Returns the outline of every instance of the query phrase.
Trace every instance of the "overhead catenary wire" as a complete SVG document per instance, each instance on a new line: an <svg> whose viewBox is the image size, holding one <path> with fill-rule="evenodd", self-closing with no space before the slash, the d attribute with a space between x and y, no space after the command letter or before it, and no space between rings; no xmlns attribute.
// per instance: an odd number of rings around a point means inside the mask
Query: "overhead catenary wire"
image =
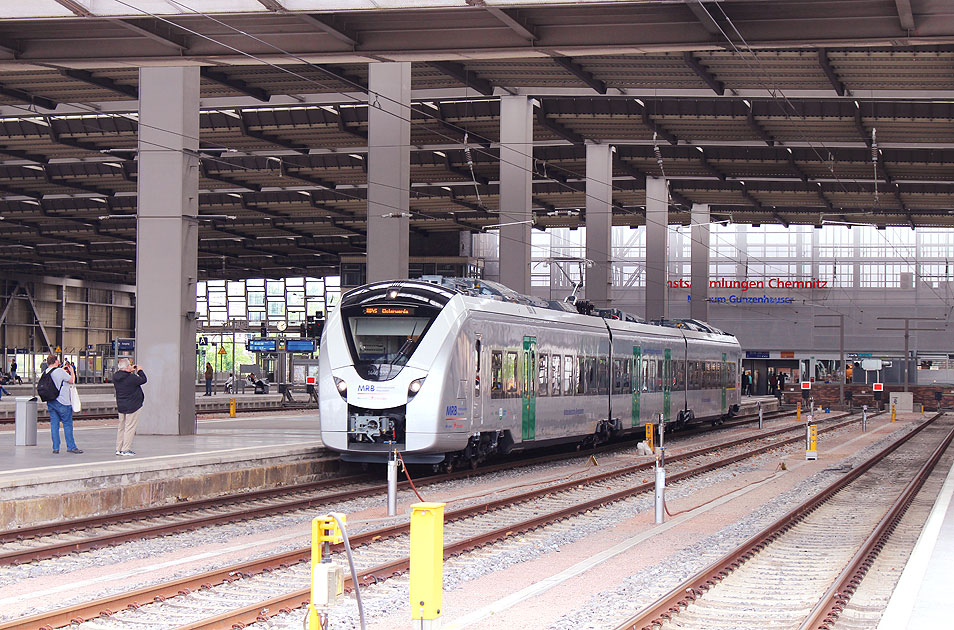
<svg viewBox="0 0 954 630"><path fill-rule="evenodd" d="M761 67L762 65L761 59L748 43L735 24L726 12L721 3L716 3L717 8L739 38L750 54ZM703 3L697 1L697 3L713 22L739 57L751 68L747 60L735 43L718 23ZM778 103L787 119L791 119L791 115L780 103L776 94L779 94L792 111L796 111L795 107L780 88L773 88L768 90L774 101ZM882 239L891 246L902 260L917 269L917 262L912 263L885 235L879 233ZM929 288L946 306L950 306L947 300L929 283ZM833 168L832 173L844 192L849 192L841 178L836 175ZM806 139L810 146L819 158L821 157L811 141ZM877 161L877 151L873 149L872 154L873 160ZM824 142L818 142L822 147L828 150ZM877 181L877 171L874 177Z"/></svg>
<svg viewBox="0 0 954 630"><path fill-rule="evenodd" d="M286 68L279 68L281 70L297 76L300 78L322 86L323 87L327 87L322 84L308 77L305 77L299 74L295 73L291 71ZM218 23L227 26L226 24L207 15L190 8L183 4L184 3L173 2L173 3L190 10L195 13L202 14L200 15L205 15L211 19L212 19ZM350 197L356 200L360 200L363 201L365 200L360 198L352 195L348 195L345 193L339 190L335 190L335 193L341 196L346 197ZM125 5L135 9L136 10L144 13L148 13L148 12L128 4L128 3L123 2L120 0L120 4L125 4ZM212 41L217 41L196 31L191 31L198 35ZM256 58L252 55L245 53L236 48L232 47L229 47L239 53L244 54L253 58ZM425 214L417 213L417 216L424 217L430 219L434 218L429 215ZM545 166L544 168L544 175L546 178L556 182L562 185L563 183L558 180L556 180L552 178L546 177L545 172ZM261 40L245 33L246 34L246 35L264 43L268 43ZM234 163L230 162L226 162L224 161L221 163L230 164L228 165L235 167ZM318 67L304 60L300 60L307 64L314 67ZM240 30L242 29L236 29L233 27L228 27L239 32L240 32L244 33L245 32ZM274 67L278 68L276 65L268 62L263 62ZM564 170L564 171L572 174L571 172L565 169L563 169L563 167L558 166L556 167ZM479 196L479 186L478 188L475 181L475 188ZM283 52L294 58L299 58L294 55L292 55L284 51ZM769 265L771 268L771 264L766 262L767 261L759 261L764 264ZM269 45L278 50L282 50L281 49L271 44L269 44ZM360 100L355 97L348 96L350 97L348 98L352 98L357 101L361 102ZM423 111L421 110L417 110L412 107L410 111ZM659 153L658 149L658 145L654 148L656 148L656 153L658 154ZM673 228L667 225L668 226L666 226L668 230L672 230ZM570 188L575 192L580 192L575 189ZM412 120L410 121L413 125L416 122ZM606 254L610 254L606 252L601 252L599 253ZM665 201L671 205L673 205L667 200ZM614 189L620 190L618 188L614 186ZM611 257L613 256L609 255L606 257L613 258ZM425 115L429 113L424 111ZM157 18L160 16L152 16ZM465 129L463 133L467 133ZM612 209L610 209L609 212L612 212ZM709 247L710 251L713 248ZM463 130L465 128L458 128ZM502 159L501 157L501 161L506 161ZM612 182L610 182L611 187L612 186ZM440 134L438 133L438 135L442 135ZM251 170L253 169L249 169L247 170ZM737 246L736 249L738 249ZM190 29L185 29L188 30Z"/></svg>

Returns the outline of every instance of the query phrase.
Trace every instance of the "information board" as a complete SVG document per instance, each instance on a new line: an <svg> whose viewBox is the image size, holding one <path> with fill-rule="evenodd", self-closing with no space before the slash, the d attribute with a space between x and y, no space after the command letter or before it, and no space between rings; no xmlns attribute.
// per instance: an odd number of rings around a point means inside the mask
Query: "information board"
<svg viewBox="0 0 954 630"><path fill-rule="evenodd" d="M288 339L286 342L286 351L290 353L311 353L315 352L316 346L316 341L313 339Z"/></svg>
<svg viewBox="0 0 954 630"><path fill-rule="evenodd" d="M277 347L276 340L274 339L266 339L257 338L253 339L248 339L246 345L246 350L253 352L275 352Z"/></svg>

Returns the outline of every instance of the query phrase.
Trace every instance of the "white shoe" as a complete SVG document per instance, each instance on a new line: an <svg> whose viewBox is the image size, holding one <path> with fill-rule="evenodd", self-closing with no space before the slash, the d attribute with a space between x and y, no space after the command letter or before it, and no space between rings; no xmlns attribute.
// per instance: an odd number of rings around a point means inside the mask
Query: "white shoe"
<svg viewBox="0 0 954 630"><path fill-rule="evenodd" d="M123 452L117 450L115 453L116 456L122 456L123 454Z"/></svg>

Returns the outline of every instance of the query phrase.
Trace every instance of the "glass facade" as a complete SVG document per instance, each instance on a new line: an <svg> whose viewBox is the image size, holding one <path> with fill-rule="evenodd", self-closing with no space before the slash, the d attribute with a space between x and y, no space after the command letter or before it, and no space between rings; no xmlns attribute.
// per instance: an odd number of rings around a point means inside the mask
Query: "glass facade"
<svg viewBox="0 0 954 630"><path fill-rule="evenodd" d="M324 315L338 304L341 292L339 276L328 276L323 278L248 279L235 281L215 280L204 281L197 284L197 311L199 324L206 326L222 325L231 320L246 320L251 323L268 322L273 324L282 321L292 325L304 322L307 316Z"/></svg>
<svg viewBox="0 0 954 630"><path fill-rule="evenodd" d="M710 227L710 277L743 280L806 280L815 277L829 282L828 287L864 289L912 288L919 282L936 289L950 282L951 263L954 259L954 230L947 228L926 228L888 227L882 230L867 226L827 225L819 229L812 226L759 226L712 223ZM532 286L544 293L547 286L556 294L580 279L582 261L586 258L585 228L559 228L532 232L531 275ZM645 228L613 227L613 286L621 288L643 287L645 282ZM669 226L669 278L689 277L691 254L690 228L686 226ZM487 269L495 269L498 255L497 235L492 232L475 236L475 256L486 259Z"/></svg>

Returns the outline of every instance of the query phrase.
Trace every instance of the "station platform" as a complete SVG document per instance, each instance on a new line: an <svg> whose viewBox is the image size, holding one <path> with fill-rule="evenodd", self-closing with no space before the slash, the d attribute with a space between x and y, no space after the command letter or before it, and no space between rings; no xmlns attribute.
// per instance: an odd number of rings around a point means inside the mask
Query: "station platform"
<svg viewBox="0 0 954 630"><path fill-rule="evenodd" d="M252 388L247 388L243 394L241 387L235 395L223 393L221 389L209 397L204 396L204 387L196 395L196 409L201 413L220 410L228 407L230 398L235 397L238 411L278 409L282 408L282 397L272 384L269 394L254 394ZM80 384L78 389L83 408L82 416L95 416L112 415L116 413L115 396L114 387L110 384L100 384L88 385ZM12 421L15 413L15 398L21 396L33 396L33 386L25 384L15 386L7 385L3 387L10 392L10 396L4 395L0 401L0 421ZM308 395L303 391L298 391L293 394L295 402L305 404L308 400ZM45 403L40 402L38 406L38 416L41 421L48 420Z"/></svg>
<svg viewBox="0 0 954 630"><path fill-rule="evenodd" d="M934 505L888 604L878 626L878 630L918 630L951 627L950 591L952 571L954 564L954 465L949 470Z"/></svg>
<svg viewBox="0 0 954 630"><path fill-rule="evenodd" d="M75 426L74 435L82 454L52 453L49 430L39 429L37 446L14 446L13 428L0 432L0 530L238 492L306 482L335 473L340 460L322 447L317 409L308 409L230 418L199 419L196 436L167 436L137 435L133 443L134 457L115 456L116 421L98 422L93 426Z"/></svg>

